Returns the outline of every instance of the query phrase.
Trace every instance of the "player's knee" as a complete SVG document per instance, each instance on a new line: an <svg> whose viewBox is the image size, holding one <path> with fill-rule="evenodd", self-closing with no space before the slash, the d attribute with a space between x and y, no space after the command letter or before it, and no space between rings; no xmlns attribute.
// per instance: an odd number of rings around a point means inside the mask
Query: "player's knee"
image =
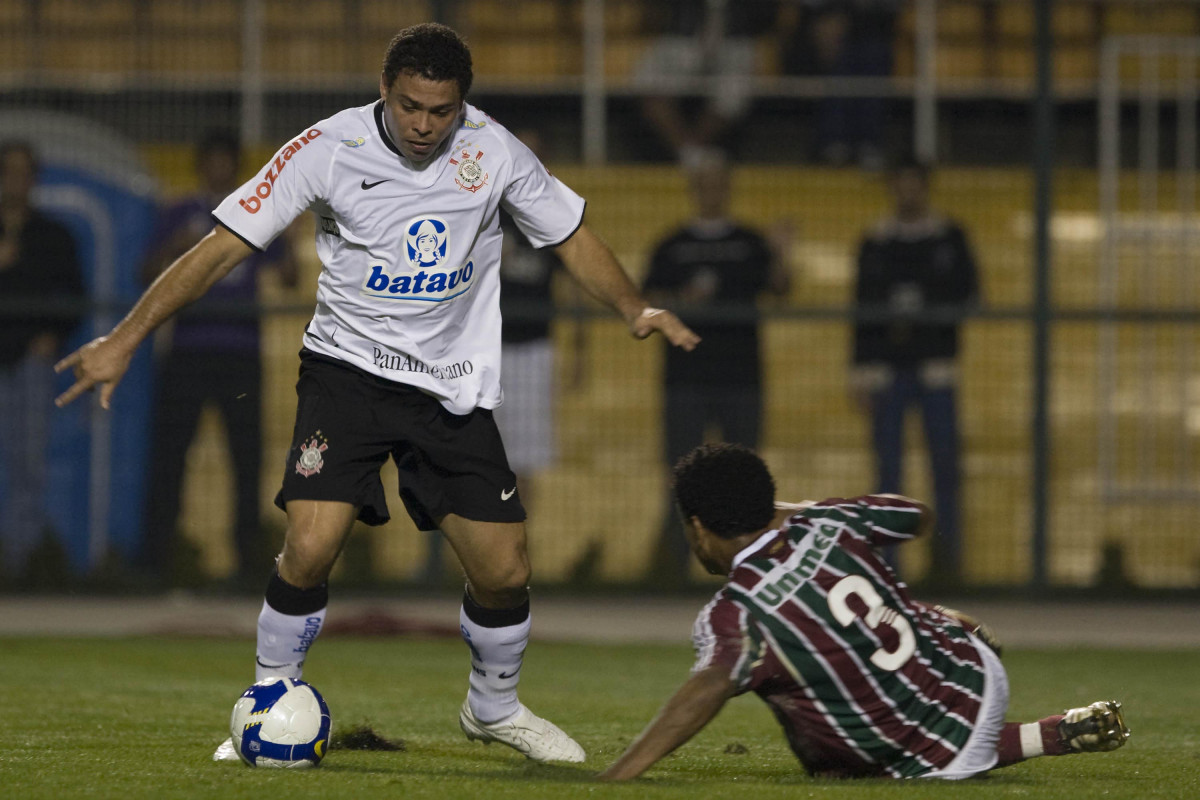
<svg viewBox="0 0 1200 800"><path fill-rule="evenodd" d="M531 573L527 558L514 558L503 561L495 561L489 564L487 569L472 577L471 581L473 590L482 597L486 596L495 603L508 604L501 601L513 600L515 605L523 601L526 595Z"/></svg>
<svg viewBox="0 0 1200 800"><path fill-rule="evenodd" d="M277 569L281 577L290 584L302 589L314 587L326 581L332 566L332 560L328 558L321 548L314 547L302 541L286 543L277 563Z"/></svg>
<svg viewBox="0 0 1200 800"><path fill-rule="evenodd" d="M506 565L496 570L493 576L491 588L495 591L510 593L515 592L524 592L529 584L531 571L527 561L519 560Z"/></svg>

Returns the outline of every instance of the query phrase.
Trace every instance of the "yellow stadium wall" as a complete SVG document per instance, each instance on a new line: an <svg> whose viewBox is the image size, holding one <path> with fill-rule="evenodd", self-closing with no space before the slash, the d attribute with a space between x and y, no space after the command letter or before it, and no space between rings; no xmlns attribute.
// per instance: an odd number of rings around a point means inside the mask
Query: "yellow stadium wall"
<svg viewBox="0 0 1200 800"><path fill-rule="evenodd" d="M598 317L587 323L586 365L581 386L561 386L558 405L561 462L538 480L528 528L536 581L566 581L591 547L598 579L613 581L641 580L658 530L665 488L660 452L660 342L634 342L618 321ZM1087 584L1094 579L1106 541L1128 542L1127 565L1133 578L1163 586L1195 585L1200 567L1200 541L1186 533L1200 523L1200 512L1191 506L1103 505L1097 470L1097 324L1082 322L1055 325L1052 342L1050 577L1057 584ZM1030 577L1032 337L1028 320L971 320L965 329L960 410L964 450L964 547L967 579L984 584L1015 584ZM767 393L763 453L774 470L784 500L871 491L872 463L865 421L846 399L850 331L846 320L771 316L768 308L764 331ZM882 179L859 171L752 166L736 171L733 206L736 217L762 228L790 226L794 284L787 306L843 309L852 301L854 252L859 234L888 206ZM1031 180L1021 169L945 169L935 177L935 202L965 224L977 249L986 305L1026 308L1032 299ZM640 165L601 168L559 167L554 172L589 200L588 222L606 238L635 277L642 274L653 243L689 215L685 182L673 167ZM1060 306L1083 308L1097 302L1096 179L1090 171L1062 171L1057 178L1053 296ZM264 326L264 469L261 492L264 521L281 530L283 516L271 505L291 434L299 335L308 311L271 316ZM229 477L215 416L208 417L192 450L185 502L186 533L201 549L206 570L217 576L231 568ZM394 518L387 527L365 530L376 579L405 580L423 563L426 539L411 527L396 496L391 465L384 477ZM144 151L169 196L191 189L191 153L184 147L151 147ZM290 293L267 281L265 300L306 304L312 299L319 267L303 230L297 235L305 266L300 288ZM907 494L931 498L918 420L912 419L905 468ZM1144 353L1144 340L1125 331L1118 340L1121 363L1150 361L1166 376L1175 365ZM920 577L926 565L925 549L917 545L901 558L909 576ZM555 329L562 363L570 356L568 324ZM246 160L251 169L270 155L264 149ZM1191 328L1177 334L1200 340ZM1152 464L1166 474L1170 463ZM1163 198L1173 190L1164 178Z"/></svg>

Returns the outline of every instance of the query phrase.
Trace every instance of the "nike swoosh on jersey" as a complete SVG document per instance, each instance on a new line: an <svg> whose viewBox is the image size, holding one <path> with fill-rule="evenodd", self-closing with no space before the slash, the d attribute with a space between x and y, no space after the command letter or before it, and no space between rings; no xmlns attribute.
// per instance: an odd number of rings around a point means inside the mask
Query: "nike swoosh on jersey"
<svg viewBox="0 0 1200 800"><path fill-rule="evenodd" d="M519 666L511 673L500 672L497 677L501 679L506 679L511 678L517 675L523 665Z"/></svg>
<svg viewBox="0 0 1200 800"><path fill-rule="evenodd" d="M379 185L384 182L390 181L392 179L383 179L369 184L365 178L361 181L361 187L363 190L367 190Z"/></svg>
<svg viewBox="0 0 1200 800"><path fill-rule="evenodd" d="M506 501L514 495L516 491L516 486L512 490L501 490L500 496L502 501Z"/></svg>

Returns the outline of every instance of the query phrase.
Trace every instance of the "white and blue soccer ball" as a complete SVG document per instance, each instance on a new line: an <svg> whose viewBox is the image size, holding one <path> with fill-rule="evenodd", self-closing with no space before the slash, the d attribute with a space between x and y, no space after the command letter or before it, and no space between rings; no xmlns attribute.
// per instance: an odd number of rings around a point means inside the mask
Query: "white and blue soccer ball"
<svg viewBox="0 0 1200 800"><path fill-rule="evenodd" d="M331 716L326 702L316 689L304 681L283 677L271 677L253 684L240 696L233 709L230 724L233 745L244 762L253 767L292 768L306 768L318 765L327 752L331 726Z"/></svg>

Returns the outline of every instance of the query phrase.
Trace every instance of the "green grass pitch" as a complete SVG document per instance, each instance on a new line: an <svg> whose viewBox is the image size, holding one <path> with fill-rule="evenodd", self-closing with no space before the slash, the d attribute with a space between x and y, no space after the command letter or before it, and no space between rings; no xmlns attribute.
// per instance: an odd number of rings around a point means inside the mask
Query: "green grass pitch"
<svg viewBox="0 0 1200 800"><path fill-rule="evenodd" d="M253 642L221 639L0 639L0 796L25 800L77 798L208 798L270 800L301 798L471 798L481 800L559 798L961 798L1200 798L1200 655L1195 652L1018 651L1005 655L1013 690L1010 719L1030 720L1093 700L1115 698L1124 701L1133 739L1118 753L1039 759L963 783L811 780L803 773L764 704L752 696L734 699L708 729L632 785L600 785L591 777L616 757L686 674L692 659L687 646L532 644L520 687L523 701L575 736L590 754L586 765L538 766L503 746L468 743L457 728L457 710L465 694L468 663L462 643L448 640L328 638L317 647L304 676L325 694L337 728L362 721L408 745L405 752L363 752L333 749L318 770L287 772L213 763L209 755L224 736L232 704L252 676Z"/></svg>

